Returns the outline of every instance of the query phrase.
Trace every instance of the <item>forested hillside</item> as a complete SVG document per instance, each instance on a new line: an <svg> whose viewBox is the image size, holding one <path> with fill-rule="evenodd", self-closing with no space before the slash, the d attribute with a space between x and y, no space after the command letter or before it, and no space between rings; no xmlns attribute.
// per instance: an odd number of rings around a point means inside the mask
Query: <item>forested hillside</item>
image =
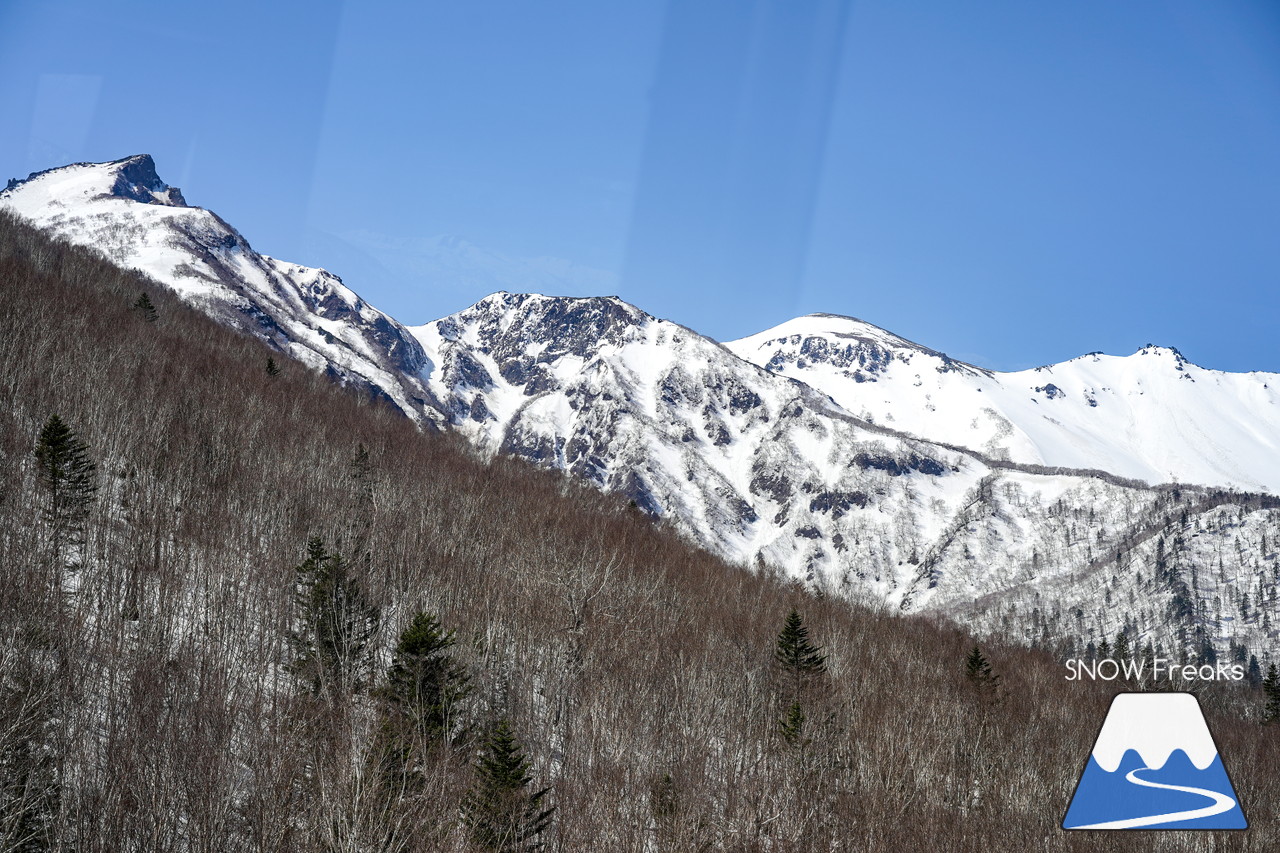
<svg viewBox="0 0 1280 853"><path fill-rule="evenodd" d="M981 641L993 674L965 667L975 639L944 623L878 613L718 562L618 498L503 456L484 462L451 435L424 432L383 402L359 396L185 306L162 287L0 214L0 587L0 851L442 851L543 849L557 851L1097 850L1266 850L1280 844L1280 728L1263 725L1264 691L1242 685L1206 687L1200 696L1252 828L1248 833L1068 834L1057 828L1115 685L1069 683L1050 653Z"/></svg>

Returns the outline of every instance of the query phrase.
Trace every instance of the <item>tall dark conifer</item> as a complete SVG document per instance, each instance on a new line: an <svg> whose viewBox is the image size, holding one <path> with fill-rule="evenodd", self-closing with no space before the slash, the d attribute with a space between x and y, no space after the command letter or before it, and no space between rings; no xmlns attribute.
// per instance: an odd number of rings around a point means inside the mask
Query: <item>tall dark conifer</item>
<svg viewBox="0 0 1280 853"><path fill-rule="evenodd" d="M1267 676L1262 683L1264 694L1264 703L1263 720L1264 724L1275 724L1280 723L1280 672L1278 672L1276 664L1269 665Z"/></svg>
<svg viewBox="0 0 1280 853"><path fill-rule="evenodd" d="M314 536L308 543L307 559L295 569L296 628L289 637L295 651L294 668L311 686L313 692L337 696L348 695L366 687L373 638L379 628L380 610L370 599L359 578L351 570L350 564L339 554L328 552L320 538Z"/></svg>
<svg viewBox="0 0 1280 853"><path fill-rule="evenodd" d="M469 829L473 842L482 849L499 853L512 853L541 850L544 845L538 838L549 828L554 807L544 808L544 800L550 789L546 788L532 792L528 791L532 778L529 765L507 722L503 720L497 723L485 744L483 753L475 768L476 782L465 798L462 807L463 820Z"/></svg>
<svg viewBox="0 0 1280 853"><path fill-rule="evenodd" d="M452 746L463 739L467 731L460 713L460 705L469 692L469 677L464 667L457 663L450 651L455 644L453 632L443 630L438 620L420 611L400 636L387 673L387 682L378 692L382 705L382 721L371 746L371 756L383 784L394 798L416 788L420 782L423 762L433 760L431 753L439 747Z"/></svg>
<svg viewBox="0 0 1280 853"><path fill-rule="evenodd" d="M458 715L459 705L469 692L469 677L464 667L457 662L450 651L456 643L453 631L445 631L436 617L419 611L402 633L393 654L383 695L394 712L404 717L418 735L427 741L448 742L459 734L462 727Z"/></svg>
<svg viewBox="0 0 1280 853"><path fill-rule="evenodd" d="M60 562L67 558L69 550L83 543L84 528L97 488L96 465L89 457L87 447L58 415L54 414L46 422L39 435L34 452L46 494L44 518L50 529L52 545L56 560Z"/></svg>
<svg viewBox="0 0 1280 853"><path fill-rule="evenodd" d="M966 677L982 697L990 701L996 701L999 696L999 690L1000 676L995 673L989 661L981 651L979 646L975 645L966 658L965 669Z"/></svg>
<svg viewBox="0 0 1280 853"><path fill-rule="evenodd" d="M804 624L801 616L797 610L792 609L784 621L784 625L778 636L775 647L775 659L794 681L798 694L800 685L812 677L820 675L826 671L826 656L821 652L821 648L810 641L808 628Z"/></svg>
<svg viewBox="0 0 1280 853"><path fill-rule="evenodd" d="M142 292L139 296L133 303L131 307L141 315L146 322L155 322L158 318L158 312L151 300L146 292Z"/></svg>

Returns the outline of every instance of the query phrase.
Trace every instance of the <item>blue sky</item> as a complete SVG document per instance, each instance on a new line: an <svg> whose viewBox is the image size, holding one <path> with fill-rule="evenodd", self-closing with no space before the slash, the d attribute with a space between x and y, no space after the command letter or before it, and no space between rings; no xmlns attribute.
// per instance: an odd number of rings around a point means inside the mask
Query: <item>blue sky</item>
<svg viewBox="0 0 1280 853"><path fill-rule="evenodd" d="M172 4L9 0L0 7L0 172L9 177L67 162L153 153L162 177L234 224L263 253L332 269L370 301L411 324L459 310L494 287L619 296L722 340L758 331L797 314L820 311L854 315L983 366L1012 370L1099 350L1125 355L1148 342L1178 346L1191 360L1217 369L1280 369L1280 7L1271 2L768 2L569 2Z"/></svg>

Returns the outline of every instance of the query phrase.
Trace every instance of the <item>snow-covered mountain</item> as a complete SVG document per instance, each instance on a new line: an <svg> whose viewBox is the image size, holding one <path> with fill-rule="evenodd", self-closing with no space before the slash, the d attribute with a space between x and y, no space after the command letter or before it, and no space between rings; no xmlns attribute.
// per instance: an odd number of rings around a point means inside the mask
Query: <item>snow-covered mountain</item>
<svg viewBox="0 0 1280 853"><path fill-rule="evenodd" d="M176 292L182 299L235 327L259 337L307 365L384 397L418 420L439 423L439 414L417 378L425 363L421 348L399 323L365 303L336 276L324 270L284 262L255 252L244 237L212 211L188 205L180 191L162 182L149 155L139 155L108 163L81 163L33 174L0 192L0 204L67 241L93 247L121 267L138 269Z"/></svg>
<svg viewBox="0 0 1280 853"><path fill-rule="evenodd" d="M1266 644L1274 639L1269 619L1247 601L1269 600L1280 566L1267 543L1280 541L1280 500L1185 488L1153 489L1117 478L1008 462L921 441L863 421L809 386L736 358L727 348L682 326L655 318L615 298L571 299L522 294L495 294L467 310L413 330L434 365L426 380L457 428L486 450L518 455L627 495L646 511L668 520L708 548L743 564L777 566L831 592L904 610L936 609L991 630L1011 630L1029 639L1111 634L1125 627L1170 649L1204 642Z"/></svg>
<svg viewBox="0 0 1280 853"><path fill-rule="evenodd" d="M775 373L798 379L832 397L844 408L864 419L931 440L968 448L998 459L1082 469L1097 469L1151 483L1179 482L1280 493L1280 374L1256 372L1241 374L1204 369L1186 360L1176 349L1148 346L1125 358L1092 353L1063 363L1017 372L994 372L961 362L854 318L819 314L794 319L767 331L726 344L732 352Z"/></svg>
<svg viewBox="0 0 1280 853"><path fill-rule="evenodd" d="M106 164L80 164L38 174L0 193L0 203L64 238L95 247L123 267L138 267L210 314L260 337L309 365L384 394L412 418L458 430L484 452L514 454L631 498L635 506L736 563L776 568L829 593L900 611L936 610L979 627L1037 642L1079 642L1128 629L1135 643L1152 642L1167 653L1242 645L1261 650L1276 647L1280 499L1190 486L1152 488L1131 478L1275 488L1276 396L1268 376L1207 372L1162 349L1120 360L1093 356L1038 371L996 375L847 318L807 317L727 346L612 297L573 298L497 293L456 314L410 330L358 299L335 275L258 255L234 229L159 180L149 156Z"/></svg>

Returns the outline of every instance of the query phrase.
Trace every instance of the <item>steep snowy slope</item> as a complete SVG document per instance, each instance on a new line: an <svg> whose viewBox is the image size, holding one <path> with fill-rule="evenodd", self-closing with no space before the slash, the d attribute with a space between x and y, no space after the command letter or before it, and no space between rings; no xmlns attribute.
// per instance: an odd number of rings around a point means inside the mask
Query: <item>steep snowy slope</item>
<svg viewBox="0 0 1280 853"><path fill-rule="evenodd" d="M102 164L81 164L34 175L0 193L0 203L70 241L91 245L120 266L140 268L199 308L323 370L391 399L412 418L456 428L485 452L515 454L624 496L712 551L747 566L776 568L832 594L904 611L933 610L1034 642L1083 641L1122 629L1173 654L1235 645L1277 649L1280 500L1190 487L1156 489L1116 476L1276 486L1275 377L1205 372L1167 350L1153 349L1125 360L1096 356L1021 374L993 374L848 318L809 317L728 347L613 298L563 298L500 292L453 316L409 330L364 303L332 274L262 257L229 225L159 181L149 156Z"/></svg>
<svg viewBox="0 0 1280 853"><path fill-rule="evenodd" d="M1280 375L1256 372L1241 374L1209 370L1190 363L1174 349L1149 346L1126 358L1092 353L1066 362L1019 372L999 373L965 364L853 318L819 314L795 319L762 333L726 344L733 352L776 373L798 379L827 394L855 415L927 439L973 449L995 458L1080 469L1098 469L1151 483L1180 482L1280 493Z"/></svg>
<svg viewBox="0 0 1280 853"><path fill-rule="evenodd" d="M0 192L0 204L68 241L94 247L119 266L138 269L176 291L184 300L238 328L254 334L315 369L324 370L390 400L408 414L423 421L438 422L441 418L416 377L424 365L422 349L401 325L364 302L331 273L276 260L254 251L242 235L211 211L188 205L178 189L167 186L158 176L151 156L140 155L109 163L76 164L32 175Z"/></svg>

